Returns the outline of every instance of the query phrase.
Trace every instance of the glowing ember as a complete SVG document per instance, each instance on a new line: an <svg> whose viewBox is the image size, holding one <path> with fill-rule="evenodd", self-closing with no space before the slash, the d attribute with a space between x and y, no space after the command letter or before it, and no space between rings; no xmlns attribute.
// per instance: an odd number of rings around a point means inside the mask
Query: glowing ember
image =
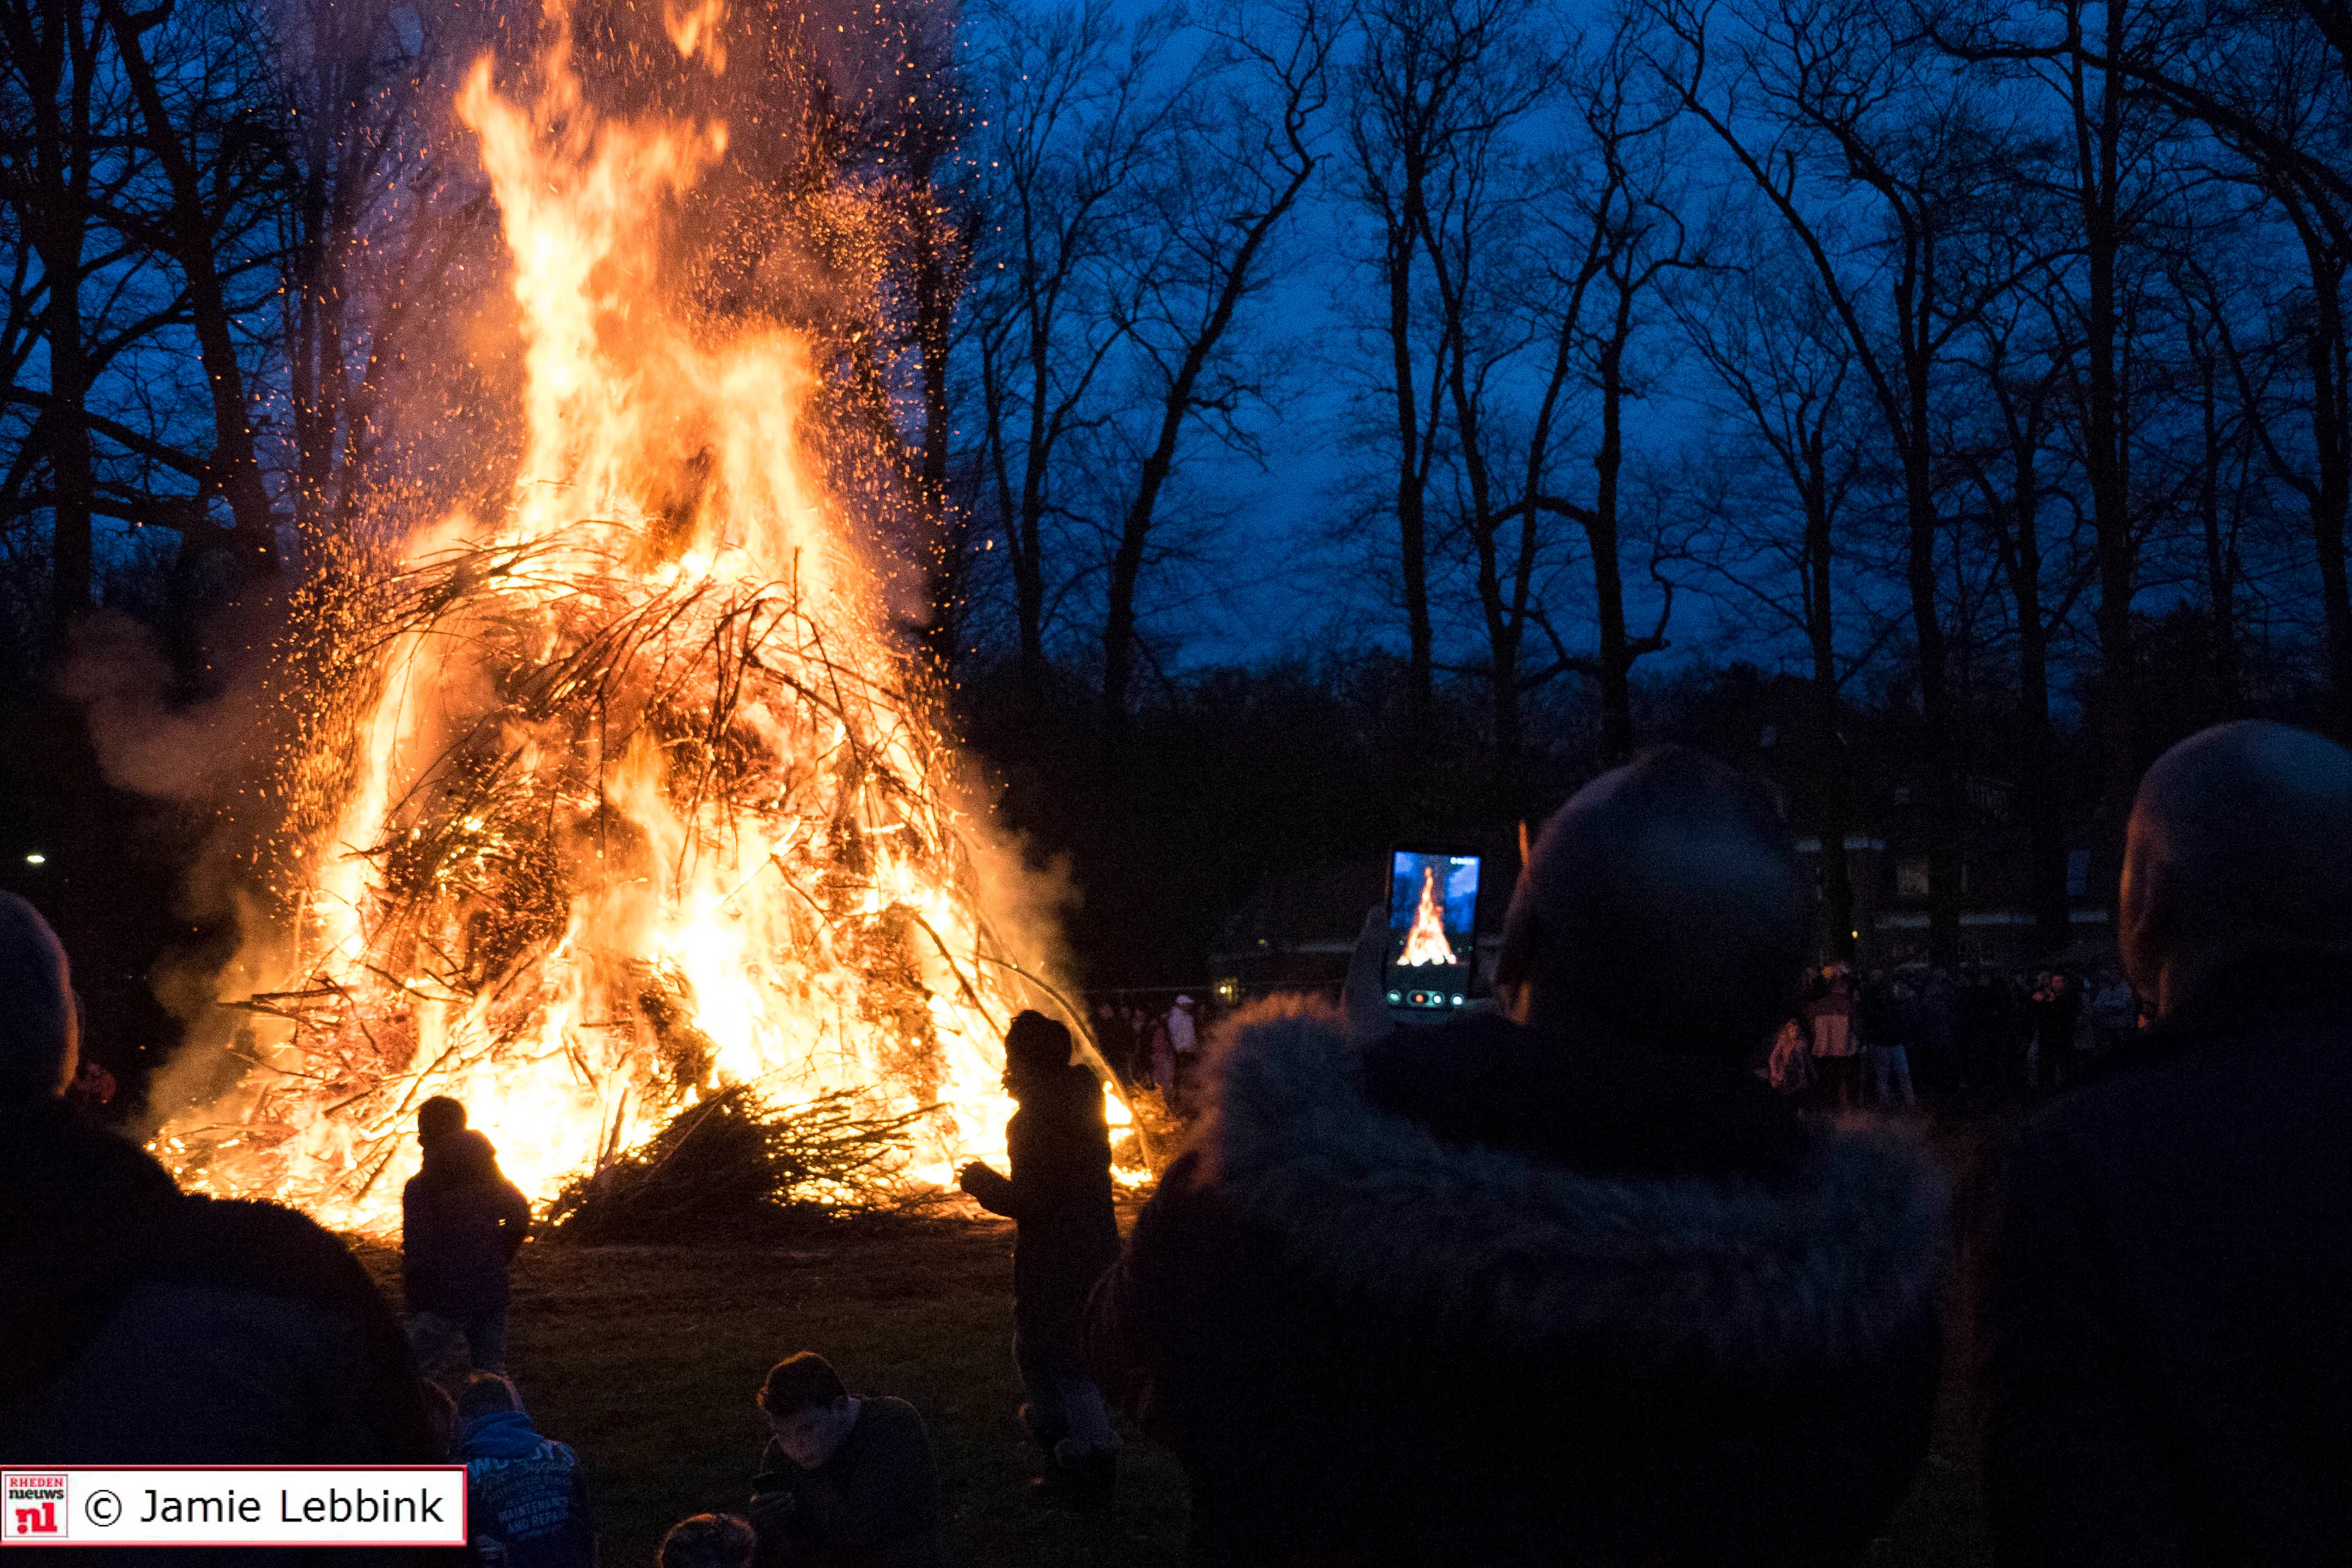
<svg viewBox="0 0 2352 1568"><path fill-rule="evenodd" d="M1442 907L1436 896L1433 867L1424 867L1423 883L1414 918L1398 963L1403 966L1454 965L1459 963L1445 936L1442 918Z"/></svg>
<svg viewBox="0 0 2352 1568"><path fill-rule="evenodd" d="M254 999L253 1069L220 1103L166 1126L154 1146L194 1189L279 1197L348 1229L385 1229L415 1160L414 1108L432 1093L457 1095L533 1198L648 1137L682 1107L729 1083L782 1104L844 1089L869 1095L876 1118L923 1111L902 1179L941 1181L954 1159L1001 1152L1000 1034L1023 989L994 947L948 784L950 758L906 695L903 660L878 627L880 590L853 555L796 441L816 375L801 340L770 324L719 333L664 299L663 216L725 152L724 126L601 120L588 105L559 19L536 103L510 101L479 61L459 96L501 212L526 352L528 441L509 506L498 517L451 516L418 532L368 629L378 648L353 713L341 792L300 898L295 984ZM679 52L719 70L709 6L670 21Z"/></svg>

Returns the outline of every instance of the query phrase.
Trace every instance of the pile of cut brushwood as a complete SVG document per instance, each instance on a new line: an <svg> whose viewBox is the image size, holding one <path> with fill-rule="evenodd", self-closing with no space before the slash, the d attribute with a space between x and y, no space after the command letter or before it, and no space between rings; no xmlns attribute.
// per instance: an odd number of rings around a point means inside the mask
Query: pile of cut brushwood
<svg viewBox="0 0 2352 1568"><path fill-rule="evenodd" d="M849 1091L831 1091L804 1101L772 1105L740 1085L719 1089L681 1111L647 1144L566 1185L550 1206L556 1237L586 1245L628 1245L779 1239L849 1218L919 1214L930 1195L906 1179L905 1169L913 1128L929 1113L928 1109L898 1115L877 1113L869 1098Z"/></svg>

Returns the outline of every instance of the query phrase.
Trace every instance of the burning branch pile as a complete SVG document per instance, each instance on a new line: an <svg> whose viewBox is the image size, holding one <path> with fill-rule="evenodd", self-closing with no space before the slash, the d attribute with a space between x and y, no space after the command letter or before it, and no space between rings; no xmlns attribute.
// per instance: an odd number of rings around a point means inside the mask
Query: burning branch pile
<svg viewBox="0 0 2352 1568"><path fill-rule="evenodd" d="M318 694L320 754L299 759L320 828L296 905L296 979L249 999L251 1070L222 1102L167 1125L156 1146L192 1188L279 1197L352 1228L387 1227L414 1156L413 1110L435 1092L463 1099L516 1181L541 1200L585 1173L659 1208L699 1106L739 1138L763 1125L758 1104L818 1106L835 1128L885 1129L899 1156L809 1168L827 1194L943 1179L952 1159L993 1149L1004 1117L995 1040L1019 999L990 929L952 795L952 757L925 719L840 509L807 458L798 420L819 382L803 341L778 324L714 324L670 303L660 220L725 150L723 126L599 120L557 31L534 104L509 102L480 62L460 98L502 213L522 327L529 437L509 505L495 517L452 516L418 531L395 567L338 603L341 681Z"/></svg>
<svg viewBox="0 0 2352 1568"><path fill-rule="evenodd" d="M923 1112L875 1120L857 1095L837 1090L800 1105L773 1107L737 1084L677 1114L648 1144L594 1173L568 1183L549 1208L559 1237L590 1245L675 1243L682 1239L758 1239L852 1214L896 1207L908 1142Z"/></svg>

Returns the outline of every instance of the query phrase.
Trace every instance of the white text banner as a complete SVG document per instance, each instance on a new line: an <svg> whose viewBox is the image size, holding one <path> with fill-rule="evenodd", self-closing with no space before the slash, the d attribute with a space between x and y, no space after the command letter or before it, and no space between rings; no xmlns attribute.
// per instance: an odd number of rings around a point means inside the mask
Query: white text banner
<svg viewBox="0 0 2352 1568"><path fill-rule="evenodd" d="M0 1471L0 1545L341 1545L463 1546L467 1540L465 1467L116 1468L10 1466Z"/></svg>

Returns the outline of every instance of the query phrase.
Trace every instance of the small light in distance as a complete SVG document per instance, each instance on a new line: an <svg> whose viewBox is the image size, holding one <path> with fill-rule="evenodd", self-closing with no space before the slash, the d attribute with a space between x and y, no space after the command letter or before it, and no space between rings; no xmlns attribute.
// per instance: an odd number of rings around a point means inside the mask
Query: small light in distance
<svg viewBox="0 0 2352 1568"><path fill-rule="evenodd" d="M46 855L37 851L27 853L25 858L26 864L37 866L46 864L47 858Z"/></svg>

